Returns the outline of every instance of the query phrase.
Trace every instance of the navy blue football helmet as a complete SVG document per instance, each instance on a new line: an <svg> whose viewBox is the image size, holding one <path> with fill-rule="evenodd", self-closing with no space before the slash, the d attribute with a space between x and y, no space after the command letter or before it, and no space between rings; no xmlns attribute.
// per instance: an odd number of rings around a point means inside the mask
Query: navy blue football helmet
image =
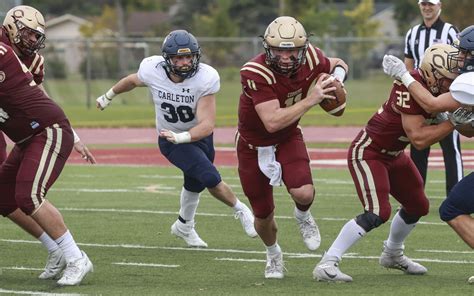
<svg viewBox="0 0 474 296"><path fill-rule="evenodd" d="M474 72L474 25L471 25L463 30L459 35L457 41L453 44L458 50L458 52L450 53L448 57L448 64L451 72L457 73Z"/></svg>
<svg viewBox="0 0 474 296"><path fill-rule="evenodd" d="M200 47L196 38L190 33L185 30L176 30L169 33L165 39L162 46L162 55L165 60L166 66L166 70L170 73L174 74L184 79L191 77L196 74L198 70L199 62L201 56L201 52ZM171 60L172 56L183 56L186 55L193 55L192 63L190 67L179 67L175 66Z"/></svg>

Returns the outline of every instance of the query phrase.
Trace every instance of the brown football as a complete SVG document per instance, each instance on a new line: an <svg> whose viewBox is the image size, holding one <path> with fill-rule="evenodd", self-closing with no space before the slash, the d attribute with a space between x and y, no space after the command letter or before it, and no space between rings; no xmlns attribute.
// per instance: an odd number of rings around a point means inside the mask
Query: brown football
<svg viewBox="0 0 474 296"><path fill-rule="evenodd" d="M324 110L329 114L335 116L341 116L344 112L346 105L346 91L340 81L334 80L329 86L335 86L336 90L328 94L335 96L335 99L325 99L319 104L323 110ZM315 81L317 81L320 76L324 75L324 80L330 77L330 74L326 73L320 73L317 77Z"/></svg>
<svg viewBox="0 0 474 296"><path fill-rule="evenodd" d="M474 127L470 124L466 124L456 127L456 130L462 135L470 138L474 136Z"/></svg>

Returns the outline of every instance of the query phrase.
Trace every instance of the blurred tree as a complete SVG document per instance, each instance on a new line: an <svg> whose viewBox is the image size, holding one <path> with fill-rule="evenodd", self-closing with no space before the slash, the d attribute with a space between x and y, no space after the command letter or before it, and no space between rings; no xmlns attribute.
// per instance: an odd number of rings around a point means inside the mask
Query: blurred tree
<svg viewBox="0 0 474 296"><path fill-rule="evenodd" d="M87 15L101 15L105 5L113 5L115 0L75 1L53 0L23 0L23 4L32 6L40 10L43 14L60 15L68 13L82 16ZM120 0L123 6L127 11L134 10L158 10L165 11L176 1L170 0Z"/></svg>
<svg viewBox="0 0 474 296"><path fill-rule="evenodd" d="M262 0L258 1L252 0L236 0L231 1L228 13L230 17L237 25L241 36L249 36L254 37L262 34L268 23L276 17L278 13L278 8L275 4L275 0ZM219 6L219 0L203 0L199 1L191 0L181 0L177 11L173 18L173 24L177 27L195 32L200 25L190 21L193 20L195 15L209 15L212 7Z"/></svg>
<svg viewBox="0 0 474 296"><path fill-rule="evenodd" d="M231 4L231 0L217 0L209 9L209 14L204 15L196 14L193 18L194 28L193 35L211 37L219 37L223 36L230 37L235 37L239 35L239 31L238 24L230 18L229 12ZM207 46L203 53L205 57L211 61L213 65L218 66L224 65L229 58L235 46L233 43L227 43L223 44L221 43L210 46Z"/></svg>
<svg viewBox="0 0 474 296"><path fill-rule="evenodd" d="M314 1L304 1L306 6L302 6L300 2L298 5L292 4L290 10L295 12L289 15L298 15L298 19L304 26L308 34L312 33L317 37L322 37L327 35L334 36L341 35L339 34L345 35L346 31L339 30L341 25L340 20L346 19L347 24L347 18L341 15L332 5L332 1L312 0Z"/></svg>
<svg viewBox="0 0 474 296"><path fill-rule="evenodd" d="M409 0L391 0L394 4L394 18L396 19L399 32L403 35L407 32L416 20L421 21L421 17L417 1Z"/></svg>
<svg viewBox="0 0 474 296"><path fill-rule="evenodd" d="M458 0L456 1L443 1L442 4L442 16L443 20L451 23L456 26L460 31L467 27L474 24L473 4L472 0Z"/></svg>
<svg viewBox="0 0 474 296"><path fill-rule="evenodd" d="M376 37L378 28L380 24L376 21L370 20L370 18L374 12L374 0L363 0L352 10L345 10L344 14L350 21L351 25L348 30L349 35L360 38L369 37ZM349 54L358 66L352 68L352 74L354 78L362 77L363 72L366 68L362 65L367 65L368 61L368 54L370 51L376 44L375 42L352 42L349 47Z"/></svg>

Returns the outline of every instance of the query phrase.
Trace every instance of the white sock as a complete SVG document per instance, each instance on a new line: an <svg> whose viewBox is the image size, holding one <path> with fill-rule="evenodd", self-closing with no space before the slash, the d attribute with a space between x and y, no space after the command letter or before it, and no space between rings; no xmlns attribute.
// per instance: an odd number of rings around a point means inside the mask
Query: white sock
<svg viewBox="0 0 474 296"><path fill-rule="evenodd" d="M58 244L45 232L43 232L40 237L37 238L48 251L48 253L51 253L55 251L60 248L59 247Z"/></svg>
<svg viewBox="0 0 474 296"><path fill-rule="evenodd" d="M281 253L281 249L277 242L274 242L276 243L271 246L266 246L268 256L269 255L275 255Z"/></svg>
<svg viewBox="0 0 474 296"><path fill-rule="evenodd" d="M294 210L294 214L297 219L303 221L307 219L311 214L309 210L309 209L306 211L302 211L295 207Z"/></svg>
<svg viewBox="0 0 474 296"><path fill-rule="evenodd" d="M406 224L404 220L400 216L398 211L392 220L389 236L387 240L387 247L391 249L398 249L403 248L403 244L406 238L412 230L413 230L417 223L410 224Z"/></svg>
<svg viewBox="0 0 474 296"><path fill-rule="evenodd" d="M237 198L236 204L233 206L233 210L236 212L244 209L244 204Z"/></svg>
<svg viewBox="0 0 474 296"><path fill-rule="evenodd" d="M179 214L185 221L189 221L194 220L194 218L199 202L200 193L191 192L187 190L183 187L181 192L180 201L180 207Z"/></svg>
<svg viewBox="0 0 474 296"><path fill-rule="evenodd" d="M365 236L366 232L360 225L359 226L353 218L344 225L336 239L333 243L329 249L326 254L329 256L336 256L340 261L343 254L360 239Z"/></svg>
<svg viewBox="0 0 474 296"><path fill-rule="evenodd" d="M73 237L69 231L68 229L62 236L55 240L55 241L63 251L65 258L68 263L82 257L82 254L80 250L75 242Z"/></svg>

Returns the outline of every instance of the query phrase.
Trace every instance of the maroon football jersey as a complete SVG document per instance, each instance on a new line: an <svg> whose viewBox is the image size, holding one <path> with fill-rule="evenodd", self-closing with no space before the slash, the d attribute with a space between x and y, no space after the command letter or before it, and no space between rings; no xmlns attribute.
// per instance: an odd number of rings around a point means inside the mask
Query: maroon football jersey
<svg viewBox="0 0 474 296"><path fill-rule="evenodd" d="M291 78L274 72L265 62L265 54L260 54L245 64L240 71L241 76L242 92L239 103L239 121L238 126L239 132L243 139L249 143L256 146L265 146L277 144L285 140L298 125L299 119L297 121L283 129L273 133L268 132L255 109L255 105L272 100L278 99L281 108L288 107L305 98L311 85L315 84L315 80L319 73L329 73L330 69L330 63L328 58L324 55L320 49L309 45L306 55L306 61L297 72Z"/></svg>
<svg viewBox="0 0 474 296"><path fill-rule="evenodd" d="M44 57L37 53L32 56L19 56L20 60L27 66L28 70L33 74L34 80L37 84L41 84L44 79ZM10 46L11 46L11 42L8 36L6 29L2 25L0 32L0 41Z"/></svg>
<svg viewBox="0 0 474 296"><path fill-rule="evenodd" d="M397 151L402 150L409 144L409 140L403 128L401 117L401 113L413 115L421 115L428 120L432 115L428 113L413 99L405 86L400 82L395 79L389 98L382 106L372 117L369 121L365 129L372 140L379 147L389 151ZM427 87L418 70L413 70L409 73L426 88Z"/></svg>
<svg viewBox="0 0 474 296"><path fill-rule="evenodd" d="M25 66L19 59L11 47L4 43L0 43L0 107L10 116L4 123L0 123L0 128L13 142L18 142L38 133L47 127L54 123L58 123L68 120L61 108L44 93L35 83L32 75Z"/></svg>

